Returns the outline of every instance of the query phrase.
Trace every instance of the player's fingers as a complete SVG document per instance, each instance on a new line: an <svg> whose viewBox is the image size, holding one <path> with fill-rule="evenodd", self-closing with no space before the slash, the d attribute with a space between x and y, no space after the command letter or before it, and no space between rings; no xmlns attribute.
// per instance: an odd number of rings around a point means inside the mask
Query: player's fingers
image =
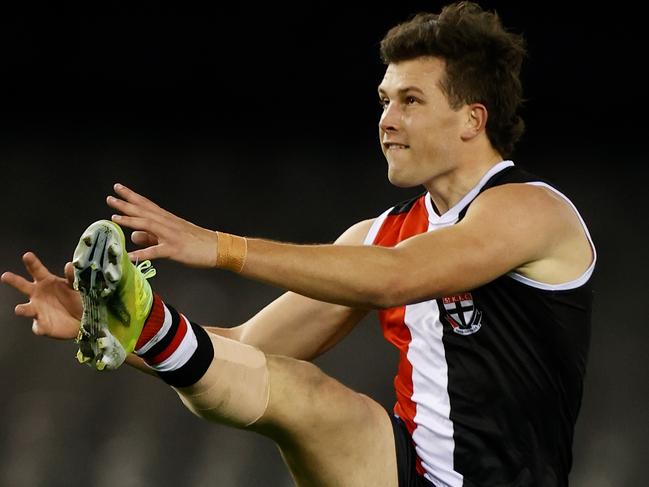
<svg viewBox="0 0 649 487"><path fill-rule="evenodd" d="M30 295L33 287L33 283L28 281L24 278L11 272L4 272L0 278L1 281L13 287L22 293L26 295Z"/></svg>
<svg viewBox="0 0 649 487"><path fill-rule="evenodd" d="M15 307L15 313L17 316L28 317L35 317L36 313L34 307L31 302L28 303L20 304Z"/></svg>
<svg viewBox="0 0 649 487"><path fill-rule="evenodd" d="M147 208L151 210L161 209L157 204L145 197L119 183L115 183L113 188L116 194L128 202Z"/></svg>
<svg viewBox="0 0 649 487"><path fill-rule="evenodd" d="M35 254L31 252L28 252L23 255L23 261L26 268L32 277L36 280L42 280L46 278L50 275L49 271L42 263Z"/></svg>
<svg viewBox="0 0 649 487"><path fill-rule="evenodd" d="M161 207L149 199L119 183L114 184L114 191L124 200L135 205L145 208L161 216L178 218L177 216Z"/></svg>
<svg viewBox="0 0 649 487"><path fill-rule="evenodd" d="M70 286L72 286L74 282L74 267L72 263L68 261L65 265L64 270L64 275Z"/></svg>
<svg viewBox="0 0 649 487"><path fill-rule="evenodd" d="M138 204L134 204L113 196L107 196L106 201L109 206L128 216L143 217L154 219L162 213L161 208L154 209Z"/></svg>
<svg viewBox="0 0 649 487"><path fill-rule="evenodd" d="M155 260L153 259L168 257L164 254L162 246L157 245L150 247L130 252L128 254L131 261L134 262L138 261L141 262L145 260Z"/></svg>
<svg viewBox="0 0 649 487"><path fill-rule="evenodd" d="M148 233L155 234L157 235L158 232L154 232L153 227L155 226L158 231L162 229L162 225L158 224L154 222L149 218L126 216L128 215L112 215L111 220L121 226L124 226L130 228L134 230L144 231Z"/></svg>
<svg viewBox="0 0 649 487"><path fill-rule="evenodd" d="M131 239L133 243L140 246L145 247L153 246L158 244L158 240L156 236L147 232L143 231L134 231L131 235Z"/></svg>

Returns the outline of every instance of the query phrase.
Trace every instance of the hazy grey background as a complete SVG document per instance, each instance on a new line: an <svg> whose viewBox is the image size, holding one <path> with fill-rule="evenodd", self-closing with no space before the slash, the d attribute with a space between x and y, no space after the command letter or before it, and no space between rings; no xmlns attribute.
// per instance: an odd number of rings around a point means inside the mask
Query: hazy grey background
<svg viewBox="0 0 649 487"><path fill-rule="evenodd" d="M0 243L0 271L23 272L19 256L28 249L36 252L50 268L60 272L86 225L111 214L103 202L115 181L123 182L196 224L240 234L306 243L331 241L355 221L372 217L421 189L401 190L389 186L375 133L379 112L375 91L382 74L376 47L387 27L421 9L437 9L440 2L410 3L375 12L343 5L318 4L293 10L276 5L260 9L248 6L193 12L149 6L137 10L117 8L69 13L49 10L11 12L0 19L0 164L2 227ZM646 483L648 419L646 285L647 265L642 252L648 247L645 166L647 162L645 108L639 101L649 83L636 66L640 59L633 13L544 10L484 1L486 7L496 7L511 30L526 32L531 54L525 69L528 131L514 158L519 165L555 180L582 211L599 250L591 352L583 404L576 432L572 485L578 487L640 486ZM2 285L0 297L0 486L159 486L285 486L292 485L275 446L265 438L200 421L183 408L170 387L127 368L100 375L75 363L75 346L32 336L29 322L13 316L13 306L22 300L17 292ZM154 289L196 321L207 324L238 324L282 292L222 272L187 269L169 262L158 262ZM390 408L394 400L391 386L397 355L383 340L374 315L318 362L325 371Z"/></svg>

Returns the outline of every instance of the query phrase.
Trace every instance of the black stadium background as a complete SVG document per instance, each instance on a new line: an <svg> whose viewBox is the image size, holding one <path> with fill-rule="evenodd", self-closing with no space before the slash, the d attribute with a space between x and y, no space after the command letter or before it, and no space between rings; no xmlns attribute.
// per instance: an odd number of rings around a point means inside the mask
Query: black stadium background
<svg viewBox="0 0 649 487"><path fill-rule="evenodd" d="M146 3L135 7L115 3L81 10L52 5L2 9L0 20L0 209L2 216L0 270L22 271L19 255L31 249L58 272L69 258L79 235L90 222L111 215L104 201L115 181L123 182L196 224L240 234L304 243L333 241L351 223L374 216L421 189L402 190L389 186L377 139L378 104L375 90L384 70L378 58L378 42L390 26L421 10L438 10L440 2L394 2L386 6L315 2L308 5L246 4L197 10ZM585 2L558 3L482 2L483 7L496 9L507 26L526 35L530 53L524 68L526 133L513 158L518 164L555 181L574 200L589 225L599 251L591 350L582 409L576 430L571 485L578 487L639 486L646 480L648 421L646 284L648 236L645 180L647 119L644 31L633 8L612 2L595 11ZM32 337L29 322L12 315L19 294L5 285L0 291L0 485L160 485L289 486L291 481L275 447L264 438L200 421L185 410L169 388L127 368L99 376L75 363L75 345ZM199 323L224 325L242 322L282 291L213 271L189 269L159 261L155 289ZM345 342L317 362L331 375L391 407L395 352L383 342L374 316L358 327Z"/></svg>

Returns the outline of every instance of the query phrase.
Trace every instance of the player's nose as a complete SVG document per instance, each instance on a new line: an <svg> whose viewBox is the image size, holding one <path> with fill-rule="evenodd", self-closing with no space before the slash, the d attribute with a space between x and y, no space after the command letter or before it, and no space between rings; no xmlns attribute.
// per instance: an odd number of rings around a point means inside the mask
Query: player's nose
<svg viewBox="0 0 649 487"><path fill-rule="evenodd" d="M381 116L379 122L379 126L380 130L385 132L394 131L398 130L401 118L401 113L399 112L398 105L394 103L388 103L384 108Z"/></svg>

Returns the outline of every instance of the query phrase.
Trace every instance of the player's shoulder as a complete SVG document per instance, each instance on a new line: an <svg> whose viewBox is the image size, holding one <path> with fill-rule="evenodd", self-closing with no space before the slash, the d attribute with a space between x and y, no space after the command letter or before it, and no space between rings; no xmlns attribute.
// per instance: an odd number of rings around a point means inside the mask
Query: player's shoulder
<svg viewBox="0 0 649 487"><path fill-rule="evenodd" d="M499 211L505 213L517 213L524 212L530 215L556 210L569 209L572 205L569 199L557 188L556 184L547 179L536 175L518 166L511 165L493 176L483 187L478 195L466 210L474 213L478 210Z"/></svg>
<svg viewBox="0 0 649 487"><path fill-rule="evenodd" d="M503 211L509 208L524 208L528 210L533 210L540 207L553 206L566 203L567 198L559 196L559 193L550 186L543 184L532 184L525 182L517 182L513 183L507 183L489 188L479 194L475 199L471 207L499 205Z"/></svg>
<svg viewBox="0 0 649 487"><path fill-rule="evenodd" d="M354 224L344 231L338 238L335 243L341 245L362 245L376 218L370 218L372 219L363 220Z"/></svg>
<svg viewBox="0 0 649 487"><path fill-rule="evenodd" d="M464 223L472 225L507 228L516 232L525 234L531 238L540 238L540 234L553 235L561 234L570 228L579 226L579 218L573 206L565 196L547 184L507 183L489 188L477 196L470 206L464 219Z"/></svg>
<svg viewBox="0 0 649 487"><path fill-rule="evenodd" d="M569 200L565 196L546 185L540 185L525 183L509 183L488 188L477 196L468 209L467 218L472 214L487 212L493 216L497 214L522 217L557 216L556 212L562 212L570 210Z"/></svg>

